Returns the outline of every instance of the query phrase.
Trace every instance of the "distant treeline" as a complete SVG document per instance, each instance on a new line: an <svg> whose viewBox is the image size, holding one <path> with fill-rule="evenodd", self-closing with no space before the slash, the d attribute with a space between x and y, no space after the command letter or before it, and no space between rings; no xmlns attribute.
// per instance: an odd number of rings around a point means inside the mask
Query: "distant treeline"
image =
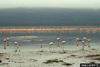
<svg viewBox="0 0 100 67"><path fill-rule="evenodd" d="M72 25L77 26L100 26L100 10L98 9L99 10L93 9L75 9L59 8L12 8L10 9L0 9L0 26L74 26Z"/></svg>

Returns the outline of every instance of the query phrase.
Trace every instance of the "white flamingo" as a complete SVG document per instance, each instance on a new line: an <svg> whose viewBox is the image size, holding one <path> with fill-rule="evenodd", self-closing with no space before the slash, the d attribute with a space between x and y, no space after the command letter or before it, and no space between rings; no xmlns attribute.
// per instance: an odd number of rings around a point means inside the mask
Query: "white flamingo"
<svg viewBox="0 0 100 67"><path fill-rule="evenodd" d="M66 42L67 41L62 41L62 44L65 44Z"/></svg>
<svg viewBox="0 0 100 67"><path fill-rule="evenodd" d="M14 42L15 48L16 46L15 52L19 52L18 51L20 52L19 46L20 46L18 42L16 41Z"/></svg>
<svg viewBox="0 0 100 67"><path fill-rule="evenodd" d="M82 41L82 50L84 50L85 46L85 41Z"/></svg>
<svg viewBox="0 0 100 67"><path fill-rule="evenodd" d="M56 38L57 42L57 46L60 47L60 38Z"/></svg>
<svg viewBox="0 0 100 67"><path fill-rule="evenodd" d="M4 45L4 49L8 48L6 47L9 46L9 42L8 44L9 40L9 38L7 37L3 39Z"/></svg>
<svg viewBox="0 0 100 67"><path fill-rule="evenodd" d="M42 42L44 41L42 40L40 40L41 45L40 48L43 48Z"/></svg>
<svg viewBox="0 0 100 67"><path fill-rule="evenodd" d="M65 52L65 51L63 47L64 44L66 44L66 41L62 41L61 43L62 43L61 49L62 47L63 52Z"/></svg>
<svg viewBox="0 0 100 67"><path fill-rule="evenodd" d="M91 39L87 39L87 43L88 41L87 45L88 47L92 47L90 45Z"/></svg>
<svg viewBox="0 0 100 67"><path fill-rule="evenodd" d="M49 44L50 46L55 44L53 43L55 42L50 42Z"/></svg>
<svg viewBox="0 0 100 67"><path fill-rule="evenodd" d="M80 38L76 38L76 45L79 46L82 40Z"/></svg>
<svg viewBox="0 0 100 67"><path fill-rule="evenodd" d="M60 38L55 38L58 40L60 40Z"/></svg>
<svg viewBox="0 0 100 67"><path fill-rule="evenodd" d="M9 39L11 39L7 37L6 39L7 41L7 46L9 46Z"/></svg>
<svg viewBox="0 0 100 67"><path fill-rule="evenodd" d="M53 46L54 44L54 42L50 42L49 45L49 46ZM48 50L51 51L51 49Z"/></svg>
<svg viewBox="0 0 100 67"><path fill-rule="evenodd" d="M84 40L87 40L87 37L83 37Z"/></svg>
<svg viewBox="0 0 100 67"><path fill-rule="evenodd" d="M8 48L7 47L7 39L5 38L3 39L4 45L4 49Z"/></svg>

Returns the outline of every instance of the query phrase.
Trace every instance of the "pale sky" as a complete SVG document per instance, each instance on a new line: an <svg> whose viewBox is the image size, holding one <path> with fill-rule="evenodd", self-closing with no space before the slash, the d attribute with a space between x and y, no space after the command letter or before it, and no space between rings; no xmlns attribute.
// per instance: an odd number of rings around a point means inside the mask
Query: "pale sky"
<svg viewBox="0 0 100 67"><path fill-rule="evenodd" d="M60 7L65 8L96 8L96 9L100 8L100 0L0 0L0 8L10 8L23 7L59 7L62 8Z"/></svg>

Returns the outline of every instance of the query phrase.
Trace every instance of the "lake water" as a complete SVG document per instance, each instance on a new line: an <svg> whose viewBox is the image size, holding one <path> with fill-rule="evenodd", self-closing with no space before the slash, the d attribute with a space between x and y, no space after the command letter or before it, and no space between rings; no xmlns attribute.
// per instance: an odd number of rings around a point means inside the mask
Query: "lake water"
<svg viewBox="0 0 100 67"><path fill-rule="evenodd" d="M66 41L66 44L64 45L75 45L75 41L76 37L77 37L81 38L86 37L90 39L91 39L91 43L96 44L94 45L99 45L100 43L100 32L91 33L81 32L82 33L78 32L72 32L60 33L56 33L51 32L47 33L5 33L7 34L0 33L0 44L3 44L3 40L5 36L9 37L10 38L9 41L12 46L14 42L15 41L19 42L22 46L32 46L39 47L42 43L44 46L48 46L48 43L51 42L56 42L57 41L56 38L61 38L60 41Z"/></svg>

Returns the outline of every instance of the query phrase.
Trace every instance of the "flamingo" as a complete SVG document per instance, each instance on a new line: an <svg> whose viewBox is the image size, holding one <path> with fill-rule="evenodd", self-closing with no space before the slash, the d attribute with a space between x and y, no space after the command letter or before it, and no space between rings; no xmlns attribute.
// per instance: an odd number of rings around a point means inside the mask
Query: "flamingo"
<svg viewBox="0 0 100 67"><path fill-rule="evenodd" d="M56 38L57 42L57 46L60 47L60 38Z"/></svg>
<svg viewBox="0 0 100 67"><path fill-rule="evenodd" d="M83 39L85 42L85 46L91 47L90 46L91 39L86 38L88 37L83 37Z"/></svg>
<svg viewBox="0 0 100 67"><path fill-rule="evenodd" d="M86 43L85 45L85 41L79 38L76 38L76 43L78 47L79 45L82 46L82 50L84 50ZM86 39L85 37L84 39Z"/></svg>
<svg viewBox="0 0 100 67"><path fill-rule="evenodd" d="M8 48L6 47L9 46L9 42L8 44L9 40L9 38L7 37L3 39L4 45L4 49Z"/></svg>
<svg viewBox="0 0 100 67"><path fill-rule="evenodd" d="M82 50L84 50L85 46L85 41L82 41Z"/></svg>
<svg viewBox="0 0 100 67"><path fill-rule="evenodd" d="M60 40L60 38L55 38L58 40Z"/></svg>
<svg viewBox="0 0 100 67"><path fill-rule="evenodd" d="M62 41L62 44L65 44L66 42L67 41Z"/></svg>
<svg viewBox="0 0 100 67"><path fill-rule="evenodd" d="M60 42L62 43L63 46L66 42L67 41L65 41ZM63 47L61 46L62 49L65 54L65 51Z"/></svg>
<svg viewBox="0 0 100 67"><path fill-rule="evenodd" d="M54 45L54 42L50 42L49 45Z"/></svg>
<svg viewBox="0 0 100 67"><path fill-rule="evenodd" d="M76 42L77 46L79 46L82 40L80 38L76 38Z"/></svg>
<svg viewBox="0 0 100 67"><path fill-rule="evenodd" d="M9 42L8 44L10 38L7 37L6 39L7 41L7 46L9 46Z"/></svg>
<svg viewBox="0 0 100 67"><path fill-rule="evenodd" d="M16 41L14 42L15 48L16 46L15 52L19 52L18 51L20 52L19 47L20 46L18 42Z"/></svg>
<svg viewBox="0 0 100 67"><path fill-rule="evenodd" d="M90 45L91 39L87 39L88 44L87 45L88 47L92 47Z"/></svg>
<svg viewBox="0 0 100 67"><path fill-rule="evenodd" d="M54 45L54 42L50 42L49 44L50 46ZM50 52L50 49L49 50Z"/></svg>
<svg viewBox="0 0 100 67"><path fill-rule="evenodd" d="M42 40L40 40L41 44L41 46L39 47L43 48L42 42L44 41Z"/></svg>
<svg viewBox="0 0 100 67"><path fill-rule="evenodd" d="M4 43L4 49L6 49L7 45L7 39L5 37L3 41Z"/></svg>

